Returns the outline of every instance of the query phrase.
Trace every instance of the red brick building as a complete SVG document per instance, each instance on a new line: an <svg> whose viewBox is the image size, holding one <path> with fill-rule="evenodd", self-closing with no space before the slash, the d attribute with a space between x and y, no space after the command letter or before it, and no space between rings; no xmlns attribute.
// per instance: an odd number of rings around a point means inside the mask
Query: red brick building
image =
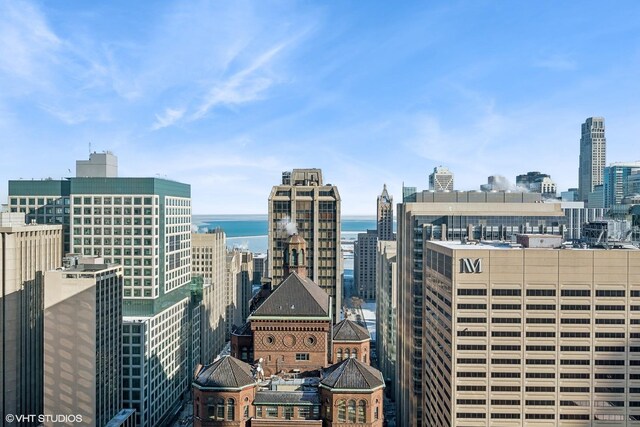
<svg viewBox="0 0 640 427"><path fill-rule="evenodd" d="M346 318L334 326L333 331L333 353L332 362L336 363L349 358L354 358L366 364L370 364L370 344L371 338L367 329L363 326Z"/></svg>
<svg viewBox="0 0 640 427"><path fill-rule="evenodd" d="M346 319L333 327L330 297L315 283L306 276L305 255L306 245L303 239L294 234L289 241L286 270L289 274L272 293L267 296L249 317L248 323L234 332L231 339L231 356L227 356L199 369L193 384L194 406L194 426L199 427L217 426L242 427L301 426L347 427L381 427L383 422L382 405L384 382L381 372L369 366L370 336L365 327Z"/></svg>

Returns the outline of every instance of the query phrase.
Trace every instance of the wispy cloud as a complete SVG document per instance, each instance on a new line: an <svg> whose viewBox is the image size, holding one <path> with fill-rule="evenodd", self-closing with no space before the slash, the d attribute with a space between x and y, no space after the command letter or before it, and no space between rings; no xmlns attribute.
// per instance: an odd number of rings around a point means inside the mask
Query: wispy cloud
<svg viewBox="0 0 640 427"><path fill-rule="evenodd" d="M63 43L59 37L50 28L43 14L35 7L27 2L15 2L7 0L0 2L0 71L12 77L27 80L33 84L41 84L42 74L51 63L55 61L55 53Z"/></svg>
<svg viewBox="0 0 640 427"><path fill-rule="evenodd" d="M152 126L152 130L157 130L169 126L173 124L182 118L185 112L185 109L178 109L166 108L162 114L155 114L156 122Z"/></svg>
<svg viewBox="0 0 640 427"><path fill-rule="evenodd" d="M555 54L547 57L538 59L534 61L533 66L540 68L544 68L556 71L566 71L575 70L577 67L577 62L566 55Z"/></svg>
<svg viewBox="0 0 640 427"><path fill-rule="evenodd" d="M258 100L263 92L272 85L273 79L265 75L265 69L277 54L284 48L285 44L278 44L257 57L250 65L219 84L214 85L206 96L202 104L200 105L192 116L192 120L197 120L203 117L213 108L219 105L224 105L231 106Z"/></svg>

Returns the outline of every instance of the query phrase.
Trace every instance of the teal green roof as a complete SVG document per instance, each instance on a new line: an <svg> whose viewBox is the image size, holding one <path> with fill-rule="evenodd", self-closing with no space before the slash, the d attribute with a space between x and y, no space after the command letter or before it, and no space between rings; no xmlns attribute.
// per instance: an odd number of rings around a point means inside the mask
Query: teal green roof
<svg viewBox="0 0 640 427"><path fill-rule="evenodd" d="M9 181L9 196L21 196L40 195L63 196L89 194L155 194L163 196L186 197L191 197L191 190L190 185L159 178L68 178L64 180L15 180Z"/></svg>

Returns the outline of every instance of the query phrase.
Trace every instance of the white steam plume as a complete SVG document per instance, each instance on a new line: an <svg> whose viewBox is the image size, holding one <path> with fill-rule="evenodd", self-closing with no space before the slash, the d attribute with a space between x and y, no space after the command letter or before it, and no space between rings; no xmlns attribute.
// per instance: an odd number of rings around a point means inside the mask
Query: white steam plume
<svg viewBox="0 0 640 427"><path fill-rule="evenodd" d="M291 222L290 217L286 217L278 221L277 229L280 231L286 231L289 236L293 235L298 233L297 227L295 223Z"/></svg>

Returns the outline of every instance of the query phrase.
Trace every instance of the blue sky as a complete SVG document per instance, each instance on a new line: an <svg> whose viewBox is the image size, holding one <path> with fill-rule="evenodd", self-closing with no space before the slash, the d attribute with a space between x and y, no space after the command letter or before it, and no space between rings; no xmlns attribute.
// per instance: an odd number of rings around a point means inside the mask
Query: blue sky
<svg viewBox="0 0 640 427"><path fill-rule="evenodd" d="M326 181L339 186L345 214L375 214L375 198L386 182L396 201L401 201L401 184L427 188L429 172L441 164L455 172L456 189L476 189L492 174L502 174L513 181L518 173L537 170L550 174L562 190L577 185L580 124L589 115L605 116L609 162L640 160L640 2L538 1L423 1L409 2L336 1L86 2L37 2L0 0L0 184L12 179L69 176L76 159L88 158L89 149L113 151L119 158L120 176L162 176L192 184L194 214L266 213L268 193L283 171L298 167L322 167ZM6 184L0 185L0 200L6 201Z"/></svg>

